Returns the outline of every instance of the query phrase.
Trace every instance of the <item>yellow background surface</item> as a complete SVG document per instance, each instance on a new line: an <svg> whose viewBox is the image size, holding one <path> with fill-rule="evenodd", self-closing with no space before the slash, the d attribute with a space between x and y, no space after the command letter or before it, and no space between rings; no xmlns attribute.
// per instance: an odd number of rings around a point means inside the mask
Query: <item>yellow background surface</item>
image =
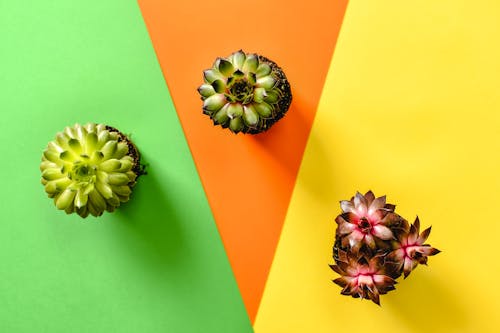
<svg viewBox="0 0 500 333"><path fill-rule="evenodd" d="M351 0L348 8L294 192L280 241L255 325L256 333L331 332L500 332L499 248L500 242L500 1L490 1L400 1ZM339 200L348 199L358 190L364 193L371 188L377 196L387 194L389 202L398 205L395 211L412 221L418 213L423 227L434 226L428 242L443 252L430 258L428 267L420 266L405 280L400 278L396 290L381 298L381 308L370 302L339 295L341 288L330 281L338 276L329 267L335 228L334 218L340 211Z"/></svg>

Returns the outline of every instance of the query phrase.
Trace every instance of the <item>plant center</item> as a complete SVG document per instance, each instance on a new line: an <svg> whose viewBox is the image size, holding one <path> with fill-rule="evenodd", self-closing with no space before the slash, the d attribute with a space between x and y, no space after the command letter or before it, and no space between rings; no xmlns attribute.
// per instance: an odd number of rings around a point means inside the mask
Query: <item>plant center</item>
<svg viewBox="0 0 500 333"><path fill-rule="evenodd" d="M241 102L248 103L252 101L253 91L253 85L252 85L244 78L240 78L242 79L236 79L231 82L228 87L228 89L229 93L233 96L235 100Z"/></svg>
<svg viewBox="0 0 500 333"><path fill-rule="evenodd" d="M365 233L369 233L372 227L370 223L366 217L361 217L360 222L359 220L358 226L361 230L361 231Z"/></svg>
<svg viewBox="0 0 500 333"><path fill-rule="evenodd" d="M78 161L76 162L75 162L72 169L70 173L70 178L78 182L87 182L85 183L91 182L93 178L95 175L96 169L95 171L95 166L82 162Z"/></svg>

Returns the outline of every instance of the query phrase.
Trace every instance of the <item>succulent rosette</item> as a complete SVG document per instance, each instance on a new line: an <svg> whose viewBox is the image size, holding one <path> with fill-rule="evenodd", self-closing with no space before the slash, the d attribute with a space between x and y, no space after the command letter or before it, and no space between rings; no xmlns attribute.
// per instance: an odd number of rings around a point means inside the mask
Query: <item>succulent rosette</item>
<svg viewBox="0 0 500 333"><path fill-rule="evenodd" d="M373 249L376 247L376 240L381 240L386 241L394 238L394 234L390 227L401 219L394 211L395 206L391 204L386 203L386 196L375 198L374 193L370 191L363 195L359 192L349 201L340 201L342 212L336 219L338 226L337 232L341 238L343 247L349 245L352 251L357 252L364 244Z"/></svg>
<svg viewBox="0 0 500 333"><path fill-rule="evenodd" d="M397 283L393 277L392 265L384 265L383 257L376 256L368 260L362 256L356 256L351 253L345 253L344 260L338 261L337 265L331 265L331 268L341 276L333 281L344 289L341 292L342 295L350 295L355 298L369 299L380 306L379 296L395 289L394 285Z"/></svg>
<svg viewBox="0 0 500 333"><path fill-rule="evenodd" d="M405 279L418 264L427 264L428 257L441 252L428 244L424 244L430 233L431 227L419 234L420 224L418 217L410 227L406 219L395 213L395 205L386 203L386 196L377 197L369 190L365 195L358 193L348 201L344 200L340 202L342 212L335 220L337 225L333 256L336 264L330 267L341 276L333 281L344 289L341 293L356 298L369 299L380 305L379 296L395 289L395 280L404 273Z"/></svg>
<svg viewBox="0 0 500 333"><path fill-rule="evenodd" d="M411 225L409 233L400 235L397 242L394 243L394 250L387 255L387 260L398 264L403 271L405 279L418 264L422 264L427 265L428 257L439 253L440 251L428 244L424 244L430 234L431 226L420 233L420 222L418 216L412 225Z"/></svg>
<svg viewBox="0 0 500 333"><path fill-rule="evenodd" d="M256 134L268 130L273 124L284 116L290 106L292 98L290 85L282 69L274 62L258 54L248 54L240 50L225 58L217 58L212 67L204 71L204 83L197 89L203 101L203 112L213 120L214 125L219 125L224 128L228 128L234 133L245 133Z"/></svg>
<svg viewBox="0 0 500 333"><path fill-rule="evenodd" d="M96 217L102 215L104 211L112 212L124 202L128 201L138 176L144 173L144 169L140 162L140 155L135 145L123 134L116 129L107 125L90 123L84 126L77 124L72 127L66 127L63 132L57 134L55 140L49 142L43 153L40 168L42 175L41 181L49 198L53 198L57 208L64 211L68 214L75 213L85 218L90 214Z"/></svg>

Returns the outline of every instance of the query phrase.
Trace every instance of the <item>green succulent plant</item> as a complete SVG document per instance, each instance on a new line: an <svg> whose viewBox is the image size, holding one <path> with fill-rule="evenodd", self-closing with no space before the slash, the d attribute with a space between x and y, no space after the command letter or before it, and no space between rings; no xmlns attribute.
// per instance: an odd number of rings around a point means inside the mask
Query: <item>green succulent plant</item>
<svg viewBox="0 0 500 333"><path fill-rule="evenodd" d="M256 134L267 130L277 121L283 117L289 108L292 98L290 85L282 69L274 62L258 54L247 54L240 50L225 58L217 58L212 68L204 71L204 83L197 89L203 101L203 112L213 120L214 125L219 125L224 128L228 128L234 133L245 133Z"/></svg>
<svg viewBox="0 0 500 333"><path fill-rule="evenodd" d="M144 168L140 163L140 155L135 145L123 134L113 127L100 124L90 123L84 126L77 124L72 127L66 127L63 132L57 134L55 140L49 142L43 153L40 168L42 175L41 181L49 197L54 199L54 203L58 209L63 210L68 214L75 213L85 218L90 214L96 217L102 215L104 211L113 212L123 202L128 201L138 176L144 173Z"/></svg>

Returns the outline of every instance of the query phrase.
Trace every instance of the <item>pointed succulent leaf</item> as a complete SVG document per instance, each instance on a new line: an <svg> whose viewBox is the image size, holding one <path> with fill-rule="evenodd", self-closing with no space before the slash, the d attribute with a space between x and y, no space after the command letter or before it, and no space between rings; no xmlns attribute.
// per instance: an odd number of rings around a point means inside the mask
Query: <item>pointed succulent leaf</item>
<svg viewBox="0 0 500 333"><path fill-rule="evenodd" d="M246 105L242 108L244 108L243 119L246 125L250 127L254 127L258 124L259 120L259 116L252 104L248 104L250 105Z"/></svg>
<svg viewBox="0 0 500 333"><path fill-rule="evenodd" d="M64 149L67 149L68 147L67 143L68 143L69 138L67 135L67 134L61 132L56 135L56 139L55 141L58 145ZM50 143L49 144L50 146Z"/></svg>
<svg viewBox="0 0 500 333"><path fill-rule="evenodd" d="M47 181L44 187L47 194L52 195L57 192L57 185L55 181L49 181L48 183Z"/></svg>
<svg viewBox="0 0 500 333"><path fill-rule="evenodd" d="M106 172L113 172L118 170L121 166L121 162L117 159L110 159L105 161L99 165L99 169Z"/></svg>
<svg viewBox="0 0 500 333"><path fill-rule="evenodd" d="M87 203L88 199L88 195L83 192L85 191L81 190L78 190L76 193L75 199L74 203L77 208L81 208L84 207Z"/></svg>
<svg viewBox="0 0 500 333"><path fill-rule="evenodd" d="M274 90L270 90L272 91L267 91L267 96L265 96L264 101L270 104L274 104L278 102L279 98L278 92L277 94ZM263 87L262 89L264 89Z"/></svg>
<svg viewBox="0 0 500 333"><path fill-rule="evenodd" d="M240 117L243 115L243 107L241 104L237 103L232 103L234 104L230 104L227 109L227 114L230 119L232 119Z"/></svg>
<svg viewBox="0 0 500 333"><path fill-rule="evenodd" d="M237 117L230 120L229 128L234 132L237 133L241 131L244 127L243 121L242 121L241 117Z"/></svg>
<svg viewBox="0 0 500 333"><path fill-rule="evenodd" d="M98 132L98 144L97 149L99 149L102 147L108 142L112 140L110 137L109 131L105 130Z"/></svg>
<svg viewBox="0 0 500 333"><path fill-rule="evenodd" d="M66 189L60 194L56 200L56 207L59 209L63 210L67 208L68 206L73 205L73 200L75 196L76 192L70 189Z"/></svg>
<svg viewBox="0 0 500 333"><path fill-rule="evenodd" d="M220 79L224 79L224 77L218 70L214 69L209 69L204 71L204 78L206 82L210 84L214 81Z"/></svg>
<svg viewBox="0 0 500 333"><path fill-rule="evenodd" d="M224 59L220 58L219 57L217 67L220 73L227 77L231 75L234 71L234 67L233 67L232 63Z"/></svg>
<svg viewBox="0 0 500 333"><path fill-rule="evenodd" d="M247 54L246 60L243 66L243 71L246 72L250 72L255 73L259 65L259 59L257 55L255 54L249 54L248 56Z"/></svg>
<svg viewBox="0 0 500 333"><path fill-rule="evenodd" d="M60 154L56 151L46 149L43 154L46 159L54 163L60 162L59 157Z"/></svg>
<svg viewBox="0 0 500 333"><path fill-rule="evenodd" d="M65 177L64 174L61 173L59 169L54 169L50 168L52 169L45 169L47 170L43 171L42 176L45 180L50 181L55 180L60 178Z"/></svg>
<svg viewBox="0 0 500 333"><path fill-rule="evenodd" d="M268 104L264 102L260 103L254 103L253 105L255 109L262 118L268 118L272 116L273 108L273 107Z"/></svg>
<svg viewBox="0 0 500 333"><path fill-rule="evenodd" d="M127 185L129 181L129 177L124 173L110 173L108 176L108 184L113 185L119 185L117 186Z"/></svg>
<svg viewBox="0 0 500 333"><path fill-rule="evenodd" d="M259 87L265 88L267 90L272 89L274 86L276 82L276 80L270 76L267 76L257 79L256 85Z"/></svg>
<svg viewBox="0 0 500 333"><path fill-rule="evenodd" d="M97 191L101 194L103 198L108 199L112 197L112 190L108 184L106 180L106 182L101 181L103 182L98 182L96 183L96 187Z"/></svg>
<svg viewBox="0 0 500 333"><path fill-rule="evenodd" d="M84 126L88 133L95 133L97 130L97 125L94 123L89 123Z"/></svg>
<svg viewBox="0 0 500 333"><path fill-rule="evenodd" d="M55 151L60 152L64 151L64 148L60 146L60 145L53 141L48 143L48 148Z"/></svg>
<svg viewBox="0 0 500 333"><path fill-rule="evenodd" d="M217 80L215 80L212 84L212 86L216 93L223 93L225 91L226 87L226 85L223 80L219 79Z"/></svg>
<svg viewBox="0 0 500 333"><path fill-rule="evenodd" d="M198 89L198 91L202 97L209 97L215 94L216 92L212 84L202 84Z"/></svg>
<svg viewBox="0 0 500 333"><path fill-rule="evenodd" d="M245 53L241 50L240 50L232 54L232 59L234 66L238 69L242 69L244 63L246 59L246 57Z"/></svg>
<svg viewBox="0 0 500 333"><path fill-rule="evenodd" d="M113 140L114 141L109 141L101 148L101 152L103 153L105 159L111 158L114 154L115 153L117 148L118 142Z"/></svg>
<svg viewBox="0 0 500 333"><path fill-rule="evenodd" d="M92 152L96 150L97 148L98 138L96 134L97 133L91 132L90 134L89 132L86 138L86 151L88 155L88 152Z"/></svg>
<svg viewBox="0 0 500 333"><path fill-rule="evenodd" d="M263 102L265 97L267 97L267 94L265 88L256 88L254 89L254 93L253 100L257 103L261 103Z"/></svg>
<svg viewBox="0 0 500 333"><path fill-rule="evenodd" d="M49 182L55 185L55 191L53 191L59 193L61 192L68 187L69 187L72 181L72 180L66 177Z"/></svg>
<svg viewBox="0 0 500 333"><path fill-rule="evenodd" d="M113 192L111 198L107 199L107 203L112 206L117 207L120 205L120 201L117 195Z"/></svg>
<svg viewBox="0 0 500 333"><path fill-rule="evenodd" d="M81 142L85 142L86 140L87 135L88 133L84 126L77 125L76 128L77 135L77 139Z"/></svg>
<svg viewBox="0 0 500 333"><path fill-rule="evenodd" d="M225 106L215 114L213 118L216 123L221 124L225 124L229 121L228 110L231 105L231 104L227 103L229 104L223 105Z"/></svg>
<svg viewBox="0 0 500 333"><path fill-rule="evenodd" d="M82 151L82 147L78 139L73 139L73 138L68 141L69 148L70 147L76 154L80 154Z"/></svg>
<svg viewBox="0 0 500 333"><path fill-rule="evenodd" d="M100 212L106 210L106 202L104 198L100 193L99 191L92 191L88 194L90 202L93 204L94 208L97 212ZM93 214L94 216L96 215L94 214Z"/></svg>
<svg viewBox="0 0 500 333"><path fill-rule="evenodd" d="M47 169L52 168L58 168L60 167L56 164L47 160L43 159L40 165L40 171L42 171L42 172Z"/></svg>
<svg viewBox="0 0 500 333"><path fill-rule="evenodd" d="M261 63L258 67L255 73L257 77L257 78L261 78L267 76L271 73L272 69L270 65L266 63Z"/></svg>
<svg viewBox="0 0 500 333"><path fill-rule="evenodd" d="M71 139L71 138L75 138L76 136L76 132L74 127L67 127L64 129L64 133ZM75 126L78 125L77 123Z"/></svg>
<svg viewBox="0 0 500 333"><path fill-rule="evenodd" d="M203 108L209 111L217 111L221 108L226 104L226 99L224 95L222 94L216 94L211 96L206 99L205 100L203 104Z"/></svg>
<svg viewBox="0 0 500 333"><path fill-rule="evenodd" d="M121 185L123 186L116 185L112 185L111 187L114 193L115 193L120 196L124 197L128 197L131 193L131 190L129 186L127 186Z"/></svg>
<svg viewBox="0 0 500 333"><path fill-rule="evenodd" d="M122 141L117 143L117 147L112 157L110 157L116 159L120 160L125 157L129 152L128 144Z"/></svg>
<svg viewBox="0 0 500 333"><path fill-rule="evenodd" d="M86 207L88 211L89 214L96 217L99 216L98 213L97 209L95 208L94 204L90 198L90 196L89 196Z"/></svg>
<svg viewBox="0 0 500 333"><path fill-rule="evenodd" d="M133 159L132 161L124 158L120 160L120 164L121 164L120 168L117 170L116 171L123 173L125 173L132 170L131 169L134 167Z"/></svg>

